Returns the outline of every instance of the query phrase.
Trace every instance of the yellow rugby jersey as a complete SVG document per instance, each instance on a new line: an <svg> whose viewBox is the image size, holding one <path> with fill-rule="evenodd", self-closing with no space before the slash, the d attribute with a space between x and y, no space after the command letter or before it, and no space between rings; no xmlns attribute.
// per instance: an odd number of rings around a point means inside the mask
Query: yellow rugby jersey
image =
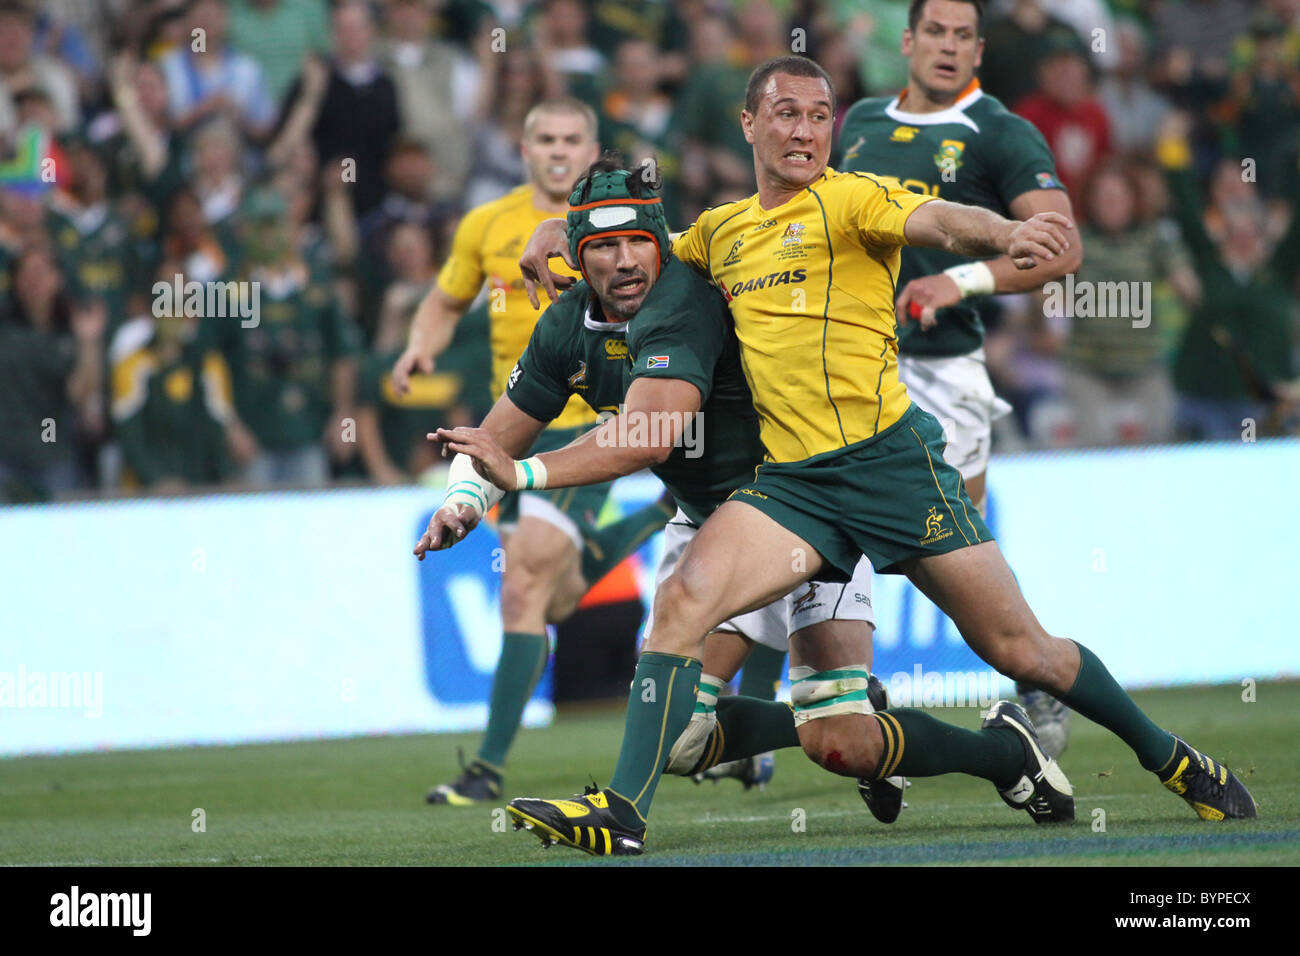
<svg viewBox="0 0 1300 956"><path fill-rule="evenodd" d="M534 207L532 185L524 184L496 200L484 204L469 212L461 221L454 236L451 253L438 275L437 286L450 296L463 300L474 299L487 280L493 376L493 398L504 394L509 375L528 343L535 325L542 313L533 309L525 291L517 260L533 230L543 221L560 216ZM596 414L575 394L549 427L574 428L595 424ZM562 260L552 260L553 270L577 277Z"/></svg>
<svg viewBox="0 0 1300 956"><path fill-rule="evenodd" d="M674 242L673 253L710 277L727 298L740 344L744 368L760 418L761 438L771 460L781 462L799 461L867 439L899 420L911 402L897 374L897 336L894 301L906 220L917 207L933 198L913 193L895 179L860 173L841 173L829 168L818 181L775 210L763 210L756 196L707 210Z"/></svg>

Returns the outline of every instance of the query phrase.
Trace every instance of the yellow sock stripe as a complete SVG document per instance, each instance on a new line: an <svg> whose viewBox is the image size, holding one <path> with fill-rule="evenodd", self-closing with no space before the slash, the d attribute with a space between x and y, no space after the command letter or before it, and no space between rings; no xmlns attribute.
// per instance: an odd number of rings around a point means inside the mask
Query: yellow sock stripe
<svg viewBox="0 0 1300 956"><path fill-rule="evenodd" d="M915 437L925 453L927 458L934 482L944 504L953 520L953 525L963 537L967 545L971 544L970 540L961 529L959 524L956 520L955 514L942 489L934 470L933 461L928 449L915 430L909 427Z"/></svg>
<svg viewBox="0 0 1300 956"><path fill-rule="evenodd" d="M706 746L705 752L701 760L698 764L698 773L715 766L718 749L718 729L716 724L714 730L711 734Z"/></svg>
<svg viewBox="0 0 1300 956"><path fill-rule="evenodd" d="M669 712L677 669L675 667L670 675L658 744L657 754L652 766L652 772L639 793L631 801L635 806L656 779L662 767L664 743Z"/></svg>
<svg viewBox="0 0 1300 956"><path fill-rule="evenodd" d="M896 746L891 726L884 721L879 713L870 715L878 722L884 742L884 752L878 764L877 772L874 776L878 780L884 779L888 775L885 771L891 760Z"/></svg>
<svg viewBox="0 0 1300 956"><path fill-rule="evenodd" d="M901 725L896 718L887 712L882 712L876 716L886 721L895 728L897 735L897 750L892 762L882 777L883 778L895 775L898 767L901 763L905 747L905 737Z"/></svg>

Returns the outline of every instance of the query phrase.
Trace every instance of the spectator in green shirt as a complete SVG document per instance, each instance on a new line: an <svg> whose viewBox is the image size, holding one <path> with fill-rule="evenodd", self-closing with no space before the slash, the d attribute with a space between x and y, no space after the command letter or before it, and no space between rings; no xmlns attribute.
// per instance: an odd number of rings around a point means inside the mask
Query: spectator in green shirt
<svg viewBox="0 0 1300 956"><path fill-rule="evenodd" d="M251 323L239 317L205 316L210 335L221 343L232 372L234 397L238 416L256 438L256 448L244 463L244 480L256 486L280 485L321 486L329 480L331 459L340 464L356 452L353 411L358 336L330 289L311 283L309 268L298 254L284 196L269 185L252 191L242 210L246 239L244 267L240 271L241 286L252 296L258 310Z"/></svg>
<svg viewBox="0 0 1300 956"><path fill-rule="evenodd" d="M1154 290L1145 300L1149 311L1138 318L1131 298L1126 314L1101 314L1071 317L1065 348L1065 392L1073 408L1077 444L1086 446L1167 442L1173 437L1174 393L1162 344L1171 304L1167 296L1154 294L1155 287L1168 285L1181 301L1192 303L1199 297L1199 284L1184 245L1166 221L1139 221L1135 189L1123 166L1116 164L1101 168L1092 178L1084 194L1090 224L1081 232L1087 254L1075 274L1076 281L1098 289L1117 282L1129 290L1145 288Z"/></svg>
<svg viewBox="0 0 1300 956"><path fill-rule="evenodd" d="M148 342L129 350L115 363L112 374L112 415L125 466L124 484L157 493L181 491L193 485L209 485L222 481L232 469L226 428L237 429L232 403L230 372L217 349L198 350L194 341L198 320L174 314L165 314L148 320L150 327ZM168 263L160 267L160 278L167 282L177 266ZM230 443L240 440L232 433Z"/></svg>

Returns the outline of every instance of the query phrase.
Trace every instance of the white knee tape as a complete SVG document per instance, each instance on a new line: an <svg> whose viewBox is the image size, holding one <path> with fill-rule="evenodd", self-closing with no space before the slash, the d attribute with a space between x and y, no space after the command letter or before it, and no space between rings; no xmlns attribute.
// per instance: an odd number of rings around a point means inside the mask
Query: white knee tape
<svg viewBox="0 0 1300 956"><path fill-rule="evenodd" d="M867 698L868 670L865 664L848 666L826 671L815 671L810 667L790 667L791 701L794 706L796 728L810 720L846 714L870 714L872 708Z"/></svg>
<svg viewBox="0 0 1300 956"><path fill-rule="evenodd" d="M710 711L706 713L695 713L671 749L665 773L681 775L688 775L700 761L717 725L716 713Z"/></svg>

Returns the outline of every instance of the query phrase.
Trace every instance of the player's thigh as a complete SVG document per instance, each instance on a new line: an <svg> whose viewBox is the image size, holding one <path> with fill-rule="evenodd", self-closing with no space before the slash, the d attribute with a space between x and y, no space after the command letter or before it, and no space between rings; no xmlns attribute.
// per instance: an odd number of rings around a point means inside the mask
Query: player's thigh
<svg viewBox="0 0 1300 956"><path fill-rule="evenodd" d="M913 583L951 619L972 649L985 661L1009 676L1057 686L1077 671L1078 657L1072 643L1049 636L1027 603L996 542L990 541L941 554L908 561L903 568ZM1073 670L1067 657L1074 660Z"/></svg>
<svg viewBox="0 0 1300 956"><path fill-rule="evenodd" d="M706 636L702 662L702 672L728 683L736 676L751 652L754 642L743 634L732 631L716 630Z"/></svg>
<svg viewBox="0 0 1300 956"><path fill-rule="evenodd" d="M763 607L783 597L798 584L821 569L821 558L807 542L758 510L740 502L728 501L718 508L688 543L672 575L662 585L659 594L671 593L671 602L656 601L655 617L662 620L667 613L679 614L695 619L707 619L705 631L733 616Z"/></svg>
<svg viewBox="0 0 1300 956"><path fill-rule="evenodd" d="M810 668L817 673L857 667L869 669L872 655L873 624L857 620L828 620L811 625L793 633L790 638L790 668Z"/></svg>
<svg viewBox="0 0 1300 956"><path fill-rule="evenodd" d="M578 558L578 549L569 532L546 519L532 516L521 516L506 546L503 576L503 585L507 588L514 586L551 587L569 571Z"/></svg>

